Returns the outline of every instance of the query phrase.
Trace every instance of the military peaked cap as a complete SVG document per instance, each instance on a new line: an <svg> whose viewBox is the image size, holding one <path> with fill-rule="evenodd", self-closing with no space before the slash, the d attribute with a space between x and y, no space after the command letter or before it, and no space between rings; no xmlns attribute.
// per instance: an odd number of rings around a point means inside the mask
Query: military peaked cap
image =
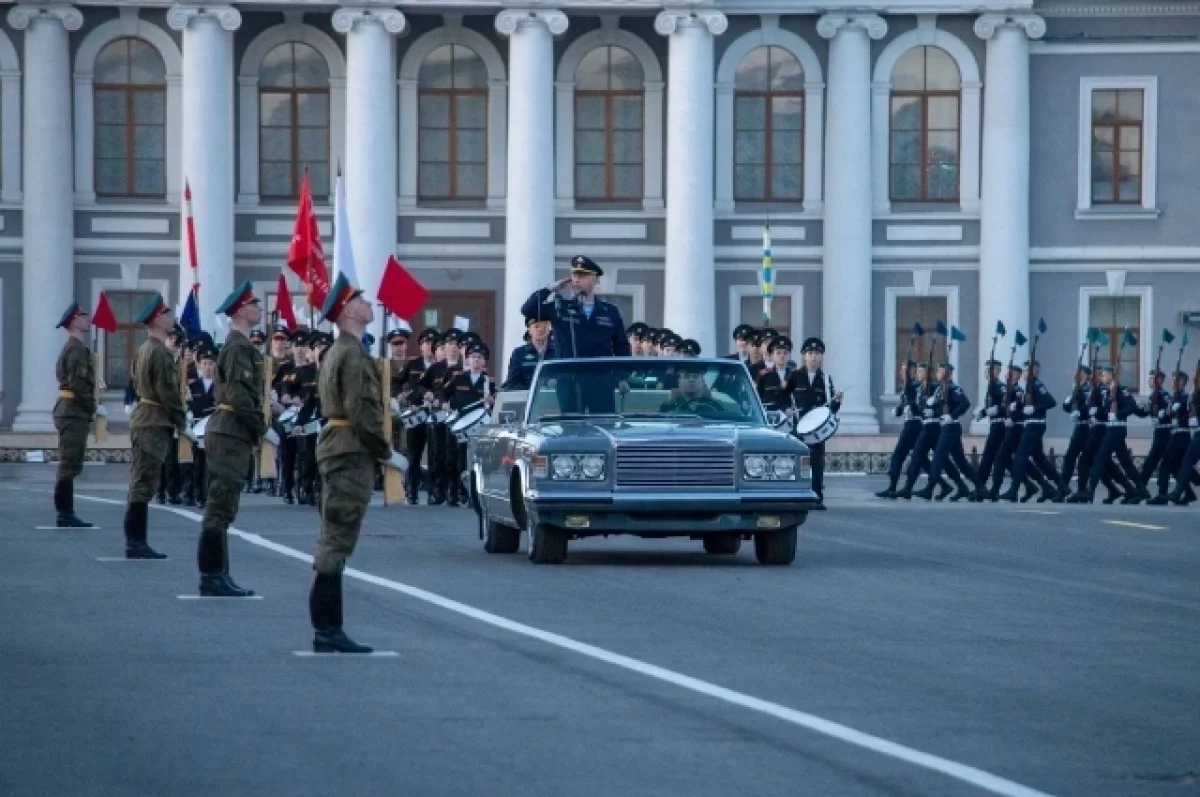
<svg viewBox="0 0 1200 797"><path fill-rule="evenodd" d="M591 274L597 276L603 276L603 271L594 261L587 257L582 255L576 255L571 262L571 269L572 273L580 273Z"/></svg>

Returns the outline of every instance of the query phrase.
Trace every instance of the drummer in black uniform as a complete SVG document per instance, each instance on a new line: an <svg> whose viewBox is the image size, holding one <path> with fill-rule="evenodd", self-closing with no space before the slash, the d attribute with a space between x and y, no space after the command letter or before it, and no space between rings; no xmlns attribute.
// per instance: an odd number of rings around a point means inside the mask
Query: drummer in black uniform
<svg viewBox="0 0 1200 797"><path fill-rule="evenodd" d="M437 362L425 370L418 384L420 399L431 408L435 407L443 388L463 368L459 356L459 342L461 334L456 328L443 333L434 344L435 354L441 352ZM448 466L447 431L444 423L431 422L426 425L431 489L427 504L433 506L445 504L447 497L443 487L446 480L446 470Z"/></svg>
<svg viewBox="0 0 1200 797"><path fill-rule="evenodd" d="M466 368L454 373L441 389L439 397L446 408L459 413L473 405L482 405L490 408L494 400L495 388L494 382L485 371L489 354L487 346L479 341L474 341L467 349ZM459 441L447 427L447 464L443 472L443 490L450 506L458 506L468 501L461 478L462 471L466 468L466 443Z"/></svg>
<svg viewBox="0 0 1200 797"><path fill-rule="evenodd" d="M795 405L800 419L816 407L827 407L835 416L840 409L843 393L834 391L832 380L821 368L825 346L819 338L811 337L806 339L802 347L804 366L791 373L786 388ZM825 451L825 443L810 444L813 491L818 495L818 502L815 508L819 510L825 509L823 502L823 482Z"/></svg>
<svg viewBox="0 0 1200 797"><path fill-rule="evenodd" d="M792 371L787 364L791 357L792 341L785 336L779 336L768 342L768 350L772 360L760 370L756 383L756 388L766 409L783 412L791 412L793 405L787 386Z"/></svg>
<svg viewBox="0 0 1200 797"><path fill-rule="evenodd" d="M408 360L393 378L393 384L398 386L398 392L392 394L398 399L402 410L421 405L423 396L418 385L426 371L435 364L434 347L439 335L438 330L431 327L423 330L418 336L419 355ZM422 481L421 461L428 442L428 424L418 423L404 431L410 467L405 474L405 484L406 500L409 505L416 505Z"/></svg>

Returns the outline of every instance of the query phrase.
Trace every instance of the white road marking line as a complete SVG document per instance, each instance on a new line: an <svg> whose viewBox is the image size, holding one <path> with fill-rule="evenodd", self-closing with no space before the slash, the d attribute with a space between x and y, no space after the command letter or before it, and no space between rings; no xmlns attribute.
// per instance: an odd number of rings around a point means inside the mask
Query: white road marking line
<svg viewBox="0 0 1200 797"><path fill-rule="evenodd" d="M102 530L102 527L97 526L87 527L71 527L49 526L35 526L34 530L50 530L73 531L95 531Z"/></svg>
<svg viewBox="0 0 1200 797"><path fill-rule="evenodd" d="M1041 510L1023 509L1015 510L1017 513L1043 515L1058 515L1062 513L1055 511Z"/></svg>
<svg viewBox="0 0 1200 797"><path fill-rule="evenodd" d="M291 651L295 656L305 658L337 658L348 659L380 657L387 658L395 658L400 656L396 651L374 651L370 653L331 653L300 650Z"/></svg>
<svg viewBox="0 0 1200 797"><path fill-rule="evenodd" d="M1101 521L1107 524L1134 528L1146 530L1155 530L1157 531L1166 530L1167 527L1132 522L1119 520L1104 520Z"/></svg>
<svg viewBox="0 0 1200 797"><path fill-rule="evenodd" d="M416 587L351 568L345 568L345 576L408 596L465 617L660 681L780 720L882 755L933 771L1001 797L1052 797L1048 794L980 769L905 746L814 715L796 710L551 632L520 623ZM313 560L311 555L274 542L259 535L230 527L228 533L254 545L310 565ZM196 513L171 507L155 507L199 522L204 518ZM80 499L123 506L125 501L78 495Z"/></svg>
<svg viewBox="0 0 1200 797"><path fill-rule="evenodd" d="M263 600L263 595L244 596L242 597L228 596L212 596L190 595L178 595L176 599L183 600L209 601L213 600L232 601Z"/></svg>
<svg viewBox="0 0 1200 797"><path fill-rule="evenodd" d="M105 562L146 562L169 561L169 557L166 559L146 559L111 556L105 557L95 557L96 561Z"/></svg>

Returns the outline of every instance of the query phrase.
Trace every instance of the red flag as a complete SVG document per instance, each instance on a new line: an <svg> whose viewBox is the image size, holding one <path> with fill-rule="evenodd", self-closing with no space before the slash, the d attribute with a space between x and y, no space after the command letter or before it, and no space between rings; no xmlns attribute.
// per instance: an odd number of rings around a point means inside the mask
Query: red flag
<svg viewBox="0 0 1200 797"><path fill-rule="evenodd" d="M278 278L275 311L279 320L285 322L290 330L294 330L299 327L294 313L293 304L285 276L282 272Z"/></svg>
<svg viewBox="0 0 1200 797"><path fill-rule="evenodd" d="M329 290L329 276L321 241L318 223L313 204L309 176L306 169L303 179L297 215L287 259L288 267L303 280L307 287L309 305L319 308L323 306Z"/></svg>
<svg viewBox="0 0 1200 797"><path fill-rule="evenodd" d="M415 314L424 304L429 297L429 293L398 261L394 255L390 255L386 264L377 296L381 304L392 314L409 322Z"/></svg>
<svg viewBox="0 0 1200 797"><path fill-rule="evenodd" d="M94 326L111 334L116 332L118 328L118 323L105 292L101 290L96 309L92 316L92 321Z"/></svg>

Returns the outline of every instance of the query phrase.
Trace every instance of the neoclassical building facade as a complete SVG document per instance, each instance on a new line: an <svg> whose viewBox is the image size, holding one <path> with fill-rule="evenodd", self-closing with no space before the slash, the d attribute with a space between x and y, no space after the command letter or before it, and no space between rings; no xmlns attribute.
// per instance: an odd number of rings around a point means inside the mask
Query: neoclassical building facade
<svg viewBox="0 0 1200 797"><path fill-rule="evenodd" d="M770 224L777 277L772 324L796 337L823 336L829 369L846 393L842 431L871 434L891 426L897 363L907 357L911 324L953 323L971 338L949 355L974 396L997 318L1027 334L1041 316L1050 327L1037 352L1057 392L1065 390L1087 326L1137 330L1138 347L1104 352L1141 386L1156 361L1159 331L1200 321L1200 237L1193 222L1200 171L1191 136L1200 121L1193 80L1200 67L1200 5L1194 2L978 0L801 1L743 0L681 5L613 0L493 7L483 2L337 5L299 2L165 3L18 3L0 24L0 429L52 430L57 312L74 298L90 308L103 289L113 301L122 329L99 340L109 400L117 404L139 336L130 319L147 292L159 290L176 302L192 278L180 248L183 185L192 188L203 308L209 312L237 280L249 278L272 298L288 247L301 178L308 173L329 252L334 180L344 177L356 266L369 292L393 252L434 294L413 325L444 325L462 315L492 341L497 365L521 337L520 301L583 252L605 267L602 289L627 316L698 338L706 353L725 353L733 326L763 321L758 277L764 224ZM1012 335L995 349L1006 360Z"/></svg>

